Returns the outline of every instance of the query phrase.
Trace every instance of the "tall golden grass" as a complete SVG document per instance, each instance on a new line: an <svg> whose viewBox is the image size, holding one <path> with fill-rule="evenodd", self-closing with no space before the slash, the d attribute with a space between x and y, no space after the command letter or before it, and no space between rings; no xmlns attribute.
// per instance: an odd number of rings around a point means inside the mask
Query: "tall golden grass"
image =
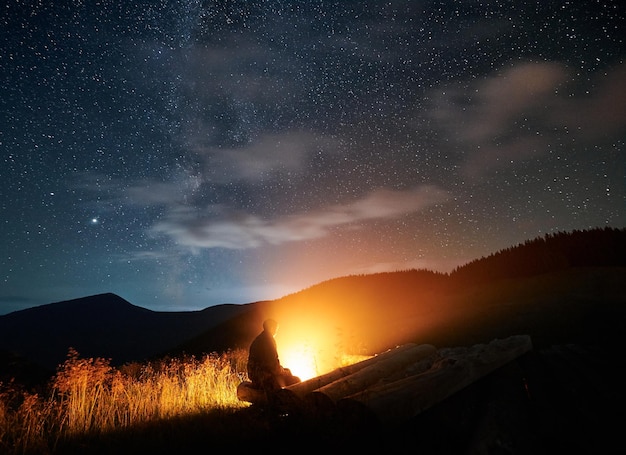
<svg viewBox="0 0 626 455"><path fill-rule="evenodd" d="M60 366L43 393L28 392L15 383L0 384L0 454L53 453L59 441L76 436L102 433L129 428L149 421L210 411L219 408L238 408L248 406L237 399L236 389L241 380L246 380L245 365L247 354L243 349L220 354L211 354L200 358L192 357L163 359L155 362L136 363L113 368L108 360L99 358L81 358L75 350L70 349L67 360Z"/></svg>

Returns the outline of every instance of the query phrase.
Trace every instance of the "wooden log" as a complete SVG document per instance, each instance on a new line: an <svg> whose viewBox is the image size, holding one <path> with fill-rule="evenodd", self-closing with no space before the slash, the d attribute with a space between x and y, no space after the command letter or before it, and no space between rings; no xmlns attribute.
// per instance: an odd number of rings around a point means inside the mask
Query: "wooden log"
<svg viewBox="0 0 626 455"><path fill-rule="evenodd" d="M262 404L267 402L267 397L265 392L260 389L254 388L250 381L243 381L238 385L237 390L237 397L240 401L244 401L252 403Z"/></svg>
<svg viewBox="0 0 626 455"><path fill-rule="evenodd" d="M382 424L393 424L415 416L486 375L532 349L532 345L529 335L520 335L501 340L495 340L486 345L478 345L466 350L451 350L429 370L424 373L368 389L341 399L336 403L337 413L348 420L375 420ZM446 353L446 349L439 352Z"/></svg>
<svg viewBox="0 0 626 455"><path fill-rule="evenodd" d="M319 405L324 405L321 403L334 403L340 399L364 390L384 379L388 378L410 366L429 358L434 358L438 350L434 346L426 344L417 345L367 366L350 375L337 380L315 390L305 396L305 400L308 400Z"/></svg>
<svg viewBox="0 0 626 455"><path fill-rule="evenodd" d="M415 347L416 343L408 343L388 350L372 357L348 366L338 368L327 373L301 382L284 388L277 392L278 399L288 405L295 405L298 403L303 404L302 401L306 395L315 390L341 378L348 376L368 366L385 359L392 357Z"/></svg>

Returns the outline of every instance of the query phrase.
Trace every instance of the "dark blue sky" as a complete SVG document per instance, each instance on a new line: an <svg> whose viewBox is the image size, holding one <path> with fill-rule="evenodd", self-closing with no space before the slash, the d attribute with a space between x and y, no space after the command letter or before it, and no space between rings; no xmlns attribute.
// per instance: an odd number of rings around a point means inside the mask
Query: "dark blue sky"
<svg viewBox="0 0 626 455"><path fill-rule="evenodd" d="M0 8L0 179L0 231L4 248L0 260L0 314L22 308L104 292L114 292L137 305L157 310L193 310L220 303L243 303L279 297L336 276L415 268L447 272L459 265L547 233L608 226L626 227L626 115L625 14L618 2L592 1L523 2L519 1L217 1L138 2L40 1L35 7L11 0Z"/></svg>

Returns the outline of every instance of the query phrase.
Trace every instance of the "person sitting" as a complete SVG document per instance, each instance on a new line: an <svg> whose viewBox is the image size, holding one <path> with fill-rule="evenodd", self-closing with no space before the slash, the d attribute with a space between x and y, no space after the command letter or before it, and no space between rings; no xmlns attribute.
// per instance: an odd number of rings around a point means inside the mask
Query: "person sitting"
<svg viewBox="0 0 626 455"><path fill-rule="evenodd" d="M272 393L284 387L300 382L300 378L293 375L289 368L283 367L280 363L275 338L278 328L278 323L272 319L268 319L263 322L263 330L254 340L250 345L247 366L248 375L253 387L265 391L269 398Z"/></svg>

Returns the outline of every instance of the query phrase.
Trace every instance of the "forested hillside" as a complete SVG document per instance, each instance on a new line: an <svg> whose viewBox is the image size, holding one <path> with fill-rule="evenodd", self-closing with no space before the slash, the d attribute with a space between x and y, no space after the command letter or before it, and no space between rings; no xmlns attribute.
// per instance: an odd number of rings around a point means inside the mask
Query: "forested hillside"
<svg viewBox="0 0 626 455"><path fill-rule="evenodd" d="M441 345L474 343L521 333L531 334L538 343L565 342L584 333L591 337L608 336L615 331L607 330L607 323L621 323L626 292L623 284L626 279L626 230L607 229L547 235L476 260L448 274L424 270L413 270L342 277L323 282L277 300L265 302L187 343L182 349L193 352L216 350L247 346L259 330L263 317L276 317L282 324L281 333L286 338L294 331L303 336L308 330L310 338L322 336L331 345L351 349L359 346L370 352L378 352L395 344L411 341Z"/></svg>
<svg viewBox="0 0 626 455"><path fill-rule="evenodd" d="M562 270L573 267L626 267L626 229L598 228L596 229L549 234L497 252L485 257L474 260L454 270L450 275L451 280L458 286L490 282L504 278L517 278Z"/></svg>

